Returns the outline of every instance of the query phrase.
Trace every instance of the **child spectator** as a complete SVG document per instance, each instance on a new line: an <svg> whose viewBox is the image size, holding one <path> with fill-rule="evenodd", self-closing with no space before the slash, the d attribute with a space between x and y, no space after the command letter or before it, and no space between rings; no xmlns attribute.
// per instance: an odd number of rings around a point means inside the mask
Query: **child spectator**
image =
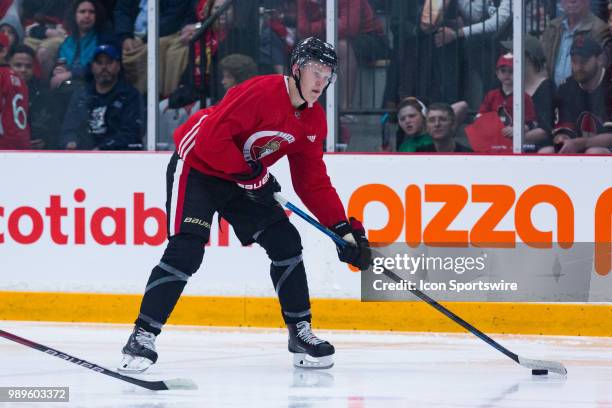
<svg viewBox="0 0 612 408"><path fill-rule="evenodd" d="M433 144L431 137L426 131L426 122L427 108L421 101L413 97L407 97L400 102L397 113L397 118L399 127L396 136L396 144L398 152L415 152L420 148L431 148Z"/></svg>
<svg viewBox="0 0 612 408"><path fill-rule="evenodd" d="M28 122L28 90L24 80L6 64L10 45L10 38L4 33L0 31L0 150L27 149L31 148L30 137L30 130Z"/></svg>
<svg viewBox="0 0 612 408"><path fill-rule="evenodd" d="M489 91L485 97L479 109L479 116L492 112L496 112L503 125L501 132L503 138L512 139L513 135L513 55L509 53L499 57L496 67L496 76L500 83L500 87ZM545 136L544 130L538 127L537 118L531 97L525 92L524 97L525 127L525 145L529 146L530 151L535 151L534 147L530 145L535 140L539 140ZM487 135L479 135L483 138ZM510 144L508 141L508 148Z"/></svg>
<svg viewBox="0 0 612 408"><path fill-rule="evenodd" d="M44 81L36 77L34 73L36 69L37 62L34 51L26 45L21 44L16 47L13 54L10 59L10 66L27 84L29 95L29 102L28 121L31 130L32 148L37 149L44 149L55 150L59 149L57 140L62 121L63 110L63 106L50 92L48 86L48 81Z"/></svg>

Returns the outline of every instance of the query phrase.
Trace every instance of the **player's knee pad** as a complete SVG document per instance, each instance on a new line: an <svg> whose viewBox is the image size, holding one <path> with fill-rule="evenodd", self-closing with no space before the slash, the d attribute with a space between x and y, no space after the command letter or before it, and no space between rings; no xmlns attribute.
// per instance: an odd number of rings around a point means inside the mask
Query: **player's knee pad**
<svg viewBox="0 0 612 408"><path fill-rule="evenodd" d="M299 233L295 227L290 223L288 219L284 219L267 227L257 238L257 242L265 249L269 257L273 261L282 261L302 254L302 250L301 239Z"/></svg>
<svg viewBox="0 0 612 408"><path fill-rule="evenodd" d="M170 273L176 271L189 276L193 275L199 268L203 260L205 239L199 236L192 234L180 233L169 238L168 244L160 262L160 267Z"/></svg>
<svg viewBox="0 0 612 408"><path fill-rule="evenodd" d="M270 226L256 239L266 250L271 262L270 275L281 305L283 316L286 322L291 323L310 319L310 305L308 288L302 254L301 240L297 229L286 219Z"/></svg>

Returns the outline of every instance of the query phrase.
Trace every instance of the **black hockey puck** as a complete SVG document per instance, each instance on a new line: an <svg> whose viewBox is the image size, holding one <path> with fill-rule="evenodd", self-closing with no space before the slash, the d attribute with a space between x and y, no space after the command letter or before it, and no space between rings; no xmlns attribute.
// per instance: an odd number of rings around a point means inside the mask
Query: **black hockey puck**
<svg viewBox="0 0 612 408"><path fill-rule="evenodd" d="M548 374L548 370L546 369L533 369L532 371L532 375L546 375Z"/></svg>

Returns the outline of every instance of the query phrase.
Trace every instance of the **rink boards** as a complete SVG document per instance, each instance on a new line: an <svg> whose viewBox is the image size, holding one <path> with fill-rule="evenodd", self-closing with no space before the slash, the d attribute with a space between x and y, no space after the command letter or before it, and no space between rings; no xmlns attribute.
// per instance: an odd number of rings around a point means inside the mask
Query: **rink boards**
<svg viewBox="0 0 612 408"><path fill-rule="evenodd" d="M610 273L610 249L612 216L611 159L603 157L467 156L369 155L327 155L325 160L333 182L350 215L364 219L370 241L416 243L443 240L449 230L472 244L488 240L479 227L493 220L487 211L493 202L481 199L487 196L506 206L494 231L506 231L503 239L518 243L527 236L551 242L594 243L589 303L569 304L545 304L458 302L451 305L454 310L489 331L551 334L612 335L612 277ZM162 255L164 240L165 167L170 155L165 153L6 153L0 153L0 170L3 180L0 200L0 319L114 322L132 322L150 270ZM229 228L214 222L202 269L193 276L171 321L180 324L279 326L281 322L268 274L268 261L261 247L242 247ZM360 276L337 261L334 247L326 237L294 216L289 215L302 234L305 259L317 325L332 328L444 331L457 330L427 306L417 302L360 303ZM302 206L293 191L285 159L272 168L287 198ZM432 221L443 216L449 224L446 230ZM441 215L445 204L459 210L451 214Z"/></svg>

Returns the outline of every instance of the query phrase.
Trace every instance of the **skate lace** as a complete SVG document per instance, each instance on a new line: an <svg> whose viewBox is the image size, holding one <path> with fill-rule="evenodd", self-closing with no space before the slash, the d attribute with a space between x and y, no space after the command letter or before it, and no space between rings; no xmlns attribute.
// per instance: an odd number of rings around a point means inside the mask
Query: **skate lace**
<svg viewBox="0 0 612 408"><path fill-rule="evenodd" d="M317 337L312 333L310 323L306 321L296 323L296 327L298 328L298 332L297 336L302 340L307 343L312 345L316 345L326 342Z"/></svg>
<svg viewBox="0 0 612 408"><path fill-rule="evenodd" d="M156 336L152 333L148 332L140 327L135 334L135 339L138 344L143 347L151 350L155 351L155 344L154 344Z"/></svg>

